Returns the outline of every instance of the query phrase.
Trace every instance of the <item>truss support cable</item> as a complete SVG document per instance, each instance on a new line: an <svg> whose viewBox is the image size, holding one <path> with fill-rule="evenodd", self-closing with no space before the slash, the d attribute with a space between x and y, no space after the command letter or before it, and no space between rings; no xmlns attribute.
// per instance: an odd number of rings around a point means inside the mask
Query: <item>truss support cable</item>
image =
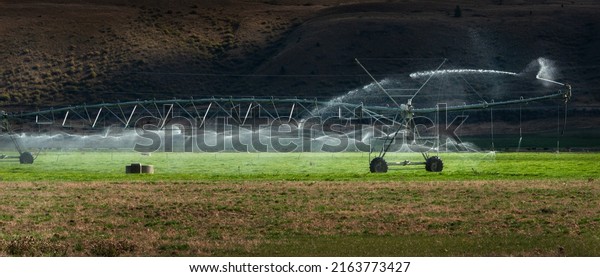
<svg viewBox="0 0 600 277"><path fill-rule="evenodd" d="M23 153L22 148L20 144L16 138L14 136L16 135L10 131L9 132L9 136L16 148L19 154L21 154Z"/></svg>
<svg viewBox="0 0 600 277"><path fill-rule="evenodd" d="M381 85L370 73L358 60L359 59L355 58L356 63L363 69L366 73L374 82L379 88L381 90L385 93L396 106L400 107L400 106L392 97ZM414 96L413 97L414 99ZM412 101L412 98L411 99Z"/></svg>
<svg viewBox="0 0 600 277"><path fill-rule="evenodd" d="M202 121L199 127L200 128L205 124L206 120L207 117L212 106L212 101L208 106L204 115L202 118Z"/></svg>
<svg viewBox="0 0 600 277"><path fill-rule="evenodd" d="M62 125L64 127L67 121L67 119L69 115L70 110L69 112L68 110L65 114Z"/></svg>
<svg viewBox="0 0 600 277"><path fill-rule="evenodd" d="M125 124L125 128L127 128L128 127L131 120L132 119L135 112L137 108L137 106L136 104L133 108L133 110L130 115Z"/></svg>
<svg viewBox="0 0 600 277"><path fill-rule="evenodd" d="M481 95L462 75L459 75L460 77L469 87L482 101L486 101L485 100ZM522 96L521 99L523 99Z"/></svg>
<svg viewBox="0 0 600 277"><path fill-rule="evenodd" d="M288 119L288 123L292 121L291 120L293 119L294 108L295 110L296 103L292 103L294 104L292 105Z"/></svg>
<svg viewBox="0 0 600 277"><path fill-rule="evenodd" d="M409 103L412 103L412 101L417 95L426 85L435 74L433 74L428 77L428 78L415 93L409 100ZM436 71L440 69L444 64L447 60L448 59L444 59L441 64L440 64L436 70Z"/></svg>
<svg viewBox="0 0 600 277"><path fill-rule="evenodd" d="M95 127L97 123L101 113L103 109L102 107L101 107L98 112L95 118L95 119L92 124L92 128L96 128Z"/></svg>
<svg viewBox="0 0 600 277"><path fill-rule="evenodd" d="M385 155L388 151L391 146L394 142L397 135L402 129L402 126L399 126L397 130L394 133L394 134L387 145L387 146L384 147L380 153L379 157L384 158ZM387 139L386 137L386 141L387 143Z"/></svg>

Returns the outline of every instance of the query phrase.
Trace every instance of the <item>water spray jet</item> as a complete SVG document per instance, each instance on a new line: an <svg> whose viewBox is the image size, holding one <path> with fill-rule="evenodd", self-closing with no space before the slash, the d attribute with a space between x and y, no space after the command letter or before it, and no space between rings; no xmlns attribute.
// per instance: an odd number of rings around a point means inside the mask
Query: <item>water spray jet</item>
<svg viewBox="0 0 600 277"><path fill-rule="evenodd" d="M519 74L514 72L502 71L495 70L479 69L448 69L444 70L423 71L411 73L409 76L414 79L427 77L439 75L462 74L496 74L507 75L518 76Z"/></svg>

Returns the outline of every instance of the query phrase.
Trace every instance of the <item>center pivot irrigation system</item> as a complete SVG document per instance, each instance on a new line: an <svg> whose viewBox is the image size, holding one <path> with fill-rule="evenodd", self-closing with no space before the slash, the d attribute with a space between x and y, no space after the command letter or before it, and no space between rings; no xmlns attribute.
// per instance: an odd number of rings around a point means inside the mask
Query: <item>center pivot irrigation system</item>
<svg viewBox="0 0 600 277"><path fill-rule="evenodd" d="M11 113L1 112L3 129L7 132L20 156L0 155L0 159L17 159L23 164L32 164L38 155L25 150L17 135L11 129L9 121L23 127L34 122L38 129L61 128L77 132L99 131L109 127L119 127L123 129L132 129L140 127L140 123L149 118L154 119L153 125L158 130L168 128L179 119L185 119L188 123L193 122L191 128L198 130L206 128L218 120L225 118L233 124L244 125L255 125L262 124L266 121L297 125L303 124L307 118L332 117L332 107L336 118L359 125L364 124L393 126L392 130L378 139L384 142L378 147L370 146L370 171L375 173L387 172L389 166L424 165L427 171L438 172L443 171L443 163L439 156L439 132L437 146L419 149L425 161L416 161L386 162L385 156L399 136L408 132L418 137L415 118L421 115L443 112L475 110L481 110L501 106L507 106L552 99L562 99L565 104L571 99L571 86L542 78L538 79L560 85L564 88L555 93L541 96L494 102L481 102L454 106L442 105L426 108L418 108L414 106L415 98L444 64L446 60L434 71L427 73L428 78L414 94L406 96L408 100L404 103L398 103L390 94L356 58L356 63L361 67L385 97L389 105L356 103L316 99L248 97L236 98L200 98L160 100L148 100L73 106L52 108L28 112ZM26 130L34 132L35 128L31 128ZM371 153L376 154L372 160ZM438 152L431 156L430 152Z"/></svg>
<svg viewBox="0 0 600 277"><path fill-rule="evenodd" d="M418 136L418 132L416 129L415 116L439 112L443 112L475 110L481 110L501 106L515 105L519 104L552 99L563 99L565 108L572 95L571 85L564 84L537 76L536 78L543 81L549 82L563 86L566 90L552 94L536 97L514 99L490 103L486 101L474 104L467 104L455 106L437 105L431 108L414 108L413 101L419 93L436 74L449 72L453 73L468 72L483 72L487 70L440 70L446 61L446 59L441 63L435 71L431 71L426 74L429 77L413 95L409 95L406 104L399 104L388 92L369 72L356 58L356 63L360 66L379 88L392 102L401 122L400 127L394 132L384 138L384 142L377 156L370 161L370 171L373 173L382 173L387 172L389 165L403 166L412 165L425 165L426 170L432 172L439 172L443 170L443 162L439 155L431 156L429 152L436 149L439 154L439 132L436 134L437 138L437 145L421 152L425 161L417 162L407 160L400 162L387 162L384 158L390 147L398 137L400 132L413 132L414 136ZM496 71L491 70L492 73L499 73L512 75L516 75L515 73Z"/></svg>

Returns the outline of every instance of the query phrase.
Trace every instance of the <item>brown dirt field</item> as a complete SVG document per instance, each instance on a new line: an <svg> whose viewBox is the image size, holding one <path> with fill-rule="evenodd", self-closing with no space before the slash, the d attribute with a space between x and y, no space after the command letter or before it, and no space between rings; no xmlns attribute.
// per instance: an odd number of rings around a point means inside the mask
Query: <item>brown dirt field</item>
<svg viewBox="0 0 600 277"><path fill-rule="evenodd" d="M489 181L389 183L299 182L232 182L114 183L4 183L0 188L0 255L31 256L49 255L68 256L201 256L229 253L234 250L249 254L265 243L275 243L280 239L292 237L354 236L397 237L416 235L448 237L500 237L521 236L526 238L557 237L568 240L592 236L598 233L600 226L600 181ZM537 255L532 252L517 255ZM555 255L543 251L540 255Z"/></svg>

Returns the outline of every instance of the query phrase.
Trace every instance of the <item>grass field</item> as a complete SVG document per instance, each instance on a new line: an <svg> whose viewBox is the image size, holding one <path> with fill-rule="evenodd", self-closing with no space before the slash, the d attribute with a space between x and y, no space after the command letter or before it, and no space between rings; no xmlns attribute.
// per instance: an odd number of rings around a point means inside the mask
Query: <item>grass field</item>
<svg viewBox="0 0 600 277"><path fill-rule="evenodd" d="M147 156L134 152L46 152L40 154L33 165L21 165L14 161L4 160L0 165L0 181L98 181L117 182L140 181L156 182L169 181L263 180L312 181L438 181L461 180L509 180L532 179L578 179L595 178L598 174L596 162L600 160L600 155L581 153L497 153L489 152L467 153L442 153L441 157L445 163L443 172L437 173L426 172L423 166L390 167L390 172L386 174L370 174L369 169L369 153L363 153L157 153ZM156 175L125 175L125 165L134 163L154 164ZM388 162L409 160L419 162L424 161L420 153L389 153L384 157Z"/></svg>
<svg viewBox="0 0 600 277"><path fill-rule="evenodd" d="M442 173L427 173L421 166L401 167L384 174L368 173L368 153L156 153L145 157L138 153L84 152L47 152L41 154L33 165L21 165L15 162L0 162L0 255L7 256L494 256L600 256L600 190L597 166L600 154L540 153L465 153L441 154L446 167ZM155 175L125 175L124 166L132 162L154 164ZM390 161L419 160L419 155L394 153L385 157Z"/></svg>

